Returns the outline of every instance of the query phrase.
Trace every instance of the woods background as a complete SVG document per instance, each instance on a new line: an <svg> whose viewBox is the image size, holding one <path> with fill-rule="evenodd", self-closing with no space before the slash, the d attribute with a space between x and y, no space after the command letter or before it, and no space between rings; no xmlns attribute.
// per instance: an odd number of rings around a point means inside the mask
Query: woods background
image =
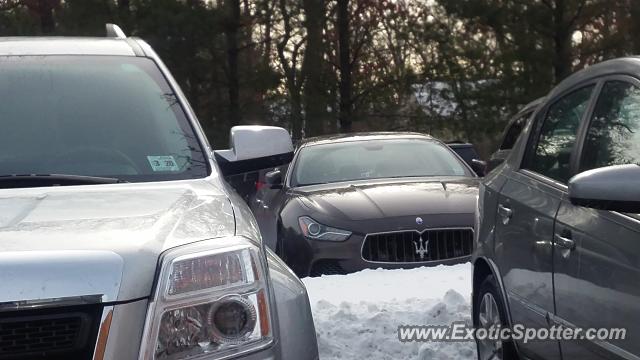
<svg viewBox="0 0 640 360"><path fill-rule="evenodd" d="M272 124L289 128L294 138L338 132L380 130L406 130L427 132L445 139L475 142L484 157L493 150L507 120L522 105L541 96L573 71L609 58L640 53L640 0L208 0L0 0L0 36L42 35L105 36L104 23L118 23L129 36L138 36L148 41L164 60L181 85L215 148L225 148L229 127L239 124Z"/></svg>

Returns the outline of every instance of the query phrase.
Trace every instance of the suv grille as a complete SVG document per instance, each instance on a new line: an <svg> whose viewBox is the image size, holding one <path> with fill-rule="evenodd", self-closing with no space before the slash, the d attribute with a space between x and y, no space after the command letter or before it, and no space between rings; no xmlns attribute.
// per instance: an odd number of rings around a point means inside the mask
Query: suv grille
<svg viewBox="0 0 640 360"><path fill-rule="evenodd" d="M411 263L443 260L467 256L472 253L473 243L473 229L461 228L463 229L441 229L425 230L424 232L412 231L376 234L367 235L362 248L362 256L365 261L377 262L402 263Z"/></svg>
<svg viewBox="0 0 640 360"><path fill-rule="evenodd" d="M0 313L0 360L15 360L38 359L51 360L74 359L88 359L92 357L98 329L101 311L101 307L94 305L66 307Z"/></svg>

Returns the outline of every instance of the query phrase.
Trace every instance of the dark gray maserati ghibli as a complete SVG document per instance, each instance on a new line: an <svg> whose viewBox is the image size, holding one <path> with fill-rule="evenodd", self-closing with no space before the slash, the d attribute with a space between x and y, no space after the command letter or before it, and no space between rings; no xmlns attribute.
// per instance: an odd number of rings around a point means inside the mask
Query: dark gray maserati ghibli
<svg viewBox="0 0 640 360"><path fill-rule="evenodd" d="M267 243L275 244L276 253L301 277L353 272L367 268L403 268L457 263L468 261L473 247L473 214L478 188L478 178L473 171L459 156L440 141L429 136L416 133L366 133L334 136L308 139L299 145L286 174L277 169L266 175L267 185L278 191L267 201L258 199L260 206L254 209Z"/></svg>

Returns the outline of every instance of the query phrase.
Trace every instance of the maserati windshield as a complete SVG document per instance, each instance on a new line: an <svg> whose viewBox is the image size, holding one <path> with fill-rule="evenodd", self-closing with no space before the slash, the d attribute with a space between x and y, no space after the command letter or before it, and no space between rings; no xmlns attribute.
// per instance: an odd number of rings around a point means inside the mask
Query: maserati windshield
<svg viewBox="0 0 640 360"><path fill-rule="evenodd" d="M91 183L104 183L89 178L134 182L173 180L206 177L208 170L203 151L185 114L175 95L153 61L145 58L110 56L9 56L0 58L0 127L0 177L10 177L18 188L22 179L31 184L35 175L63 174L67 176L84 176ZM79 178L72 178L76 184Z"/></svg>
<svg viewBox="0 0 640 360"><path fill-rule="evenodd" d="M435 141L418 139L388 139L384 140L373 140L353 141L325 144L312 145L305 147L300 150L291 181L291 186L301 186L328 183L371 179L413 177L454 176L473 176L463 163L456 157L450 149Z"/></svg>

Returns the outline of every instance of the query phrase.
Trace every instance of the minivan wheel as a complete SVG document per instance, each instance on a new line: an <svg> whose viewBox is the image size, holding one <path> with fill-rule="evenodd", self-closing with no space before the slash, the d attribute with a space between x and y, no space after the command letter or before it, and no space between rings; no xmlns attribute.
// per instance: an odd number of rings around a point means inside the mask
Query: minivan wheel
<svg viewBox="0 0 640 360"><path fill-rule="evenodd" d="M481 284L479 288L475 299L473 319L476 329L483 328L488 330L493 326L506 327L506 313L505 308L499 295L497 286L493 277L489 275ZM518 359L513 342L504 342L499 339L485 339L476 341L479 360L514 360Z"/></svg>

